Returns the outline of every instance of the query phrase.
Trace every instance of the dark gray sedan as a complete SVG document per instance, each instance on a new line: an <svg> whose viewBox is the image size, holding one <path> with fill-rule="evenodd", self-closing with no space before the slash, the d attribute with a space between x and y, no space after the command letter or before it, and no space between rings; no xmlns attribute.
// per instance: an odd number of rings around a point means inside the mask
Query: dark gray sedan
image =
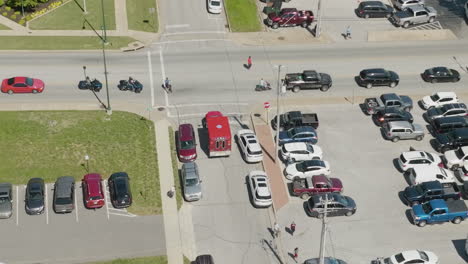
<svg viewBox="0 0 468 264"><path fill-rule="evenodd" d="M310 216L319 218L323 218L325 212L329 217L330 216L350 216L354 214L357 210L355 201L351 198L337 193L324 193L322 194L317 194L311 197L306 203L306 213ZM327 203L327 210L325 211L325 204Z"/></svg>
<svg viewBox="0 0 468 264"><path fill-rule="evenodd" d="M9 183L0 183L0 218L3 219L10 218L12 214L12 185Z"/></svg>
<svg viewBox="0 0 468 264"><path fill-rule="evenodd" d="M458 71L441 66L437 67L430 68L425 70L421 75L424 81L433 83L442 82L458 82L460 79L460 75Z"/></svg>
<svg viewBox="0 0 468 264"><path fill-rule="evenodd" d="M43 179L39 178L33 178L28 181L26 189L25 200L25 210L27 214L33 215L42 214L44 211L44 202L45 194L44 196L45 190L44 183Z"/></svg>

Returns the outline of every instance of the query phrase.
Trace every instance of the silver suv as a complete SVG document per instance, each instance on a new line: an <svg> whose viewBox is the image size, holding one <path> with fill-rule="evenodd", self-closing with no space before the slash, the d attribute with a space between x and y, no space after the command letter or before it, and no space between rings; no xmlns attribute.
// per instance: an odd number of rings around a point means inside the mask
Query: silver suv
<svg viewBox="0 0 468 264"><path fill-rule="evenodd" d="M3 219L10 218L12 214L12 199L13 201L12 194L12 184L8 183L0 183L0 218Z"/></svg>
<svg viewBox="0 0 468 264"><path fill-rule="evenodd" d="M419 141L424 138L424 131L422 126L417 124L412 124L407 121L395 121L386 123L382 126L383 132L386 139L396 142L402 139L415 139Z"/></svg>
<svg viewBox="0 0 468 264"><path fill-rule="evenodd" d="M198 165L194 162L187 162L189 163L184 163L181 170L182 182L183 187L184 197L186 201L196 201L201 199L202 197L201 182L198 171Z"/></svg>
<svg viewBox="0 0 468 264"><path fill-rule="evenodd" d="M425 0L392 0L393 5L398 9L401 10L403 10L408 7L418 5L423 5L425 4Z"/></svg>

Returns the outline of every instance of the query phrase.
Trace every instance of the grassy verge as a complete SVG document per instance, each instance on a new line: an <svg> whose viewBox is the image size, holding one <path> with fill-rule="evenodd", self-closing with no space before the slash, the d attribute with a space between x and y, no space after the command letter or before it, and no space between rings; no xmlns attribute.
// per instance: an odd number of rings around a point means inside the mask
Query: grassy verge
<svg viewBox="0 0 468 264"><path fill-rule="evenodd" d="M88 30L92 30L88 24L84 24L85 19L97 30L100 31L102 24L102 16L101 1L93 0L86 0L86 6L87 14L83 14L83 12L73 0L61 6L55 10L45 15L29 22L29 26L31 29L38 30L82 30L83 24ZM115 15L114 0L104 0L104 6L106 29L111 30L115 30ZM83 1L79 0L78 3L83 6Z"/></svg>
<svg viewBox="0 0 468 264"><path fill-rule="evenodd" d="M0 112L0 149L4 150L0 152L0 181L16 184L25 184L30 178L41 177L47 182L54 182L58 176L71 175L78 181L87 173L84 158L86 154L90 156L89 165L89 171L100 173L104 178L108 178L113 172L124 171L129 173L134 203L128 210L139 215L161 213L161 203L155 145L154 124L138 115L126 112L115 111L109 120L104 111L22 111L20 112Z"/></svg>
<svg viewBox="0 0 468 264"><path fill-rule="evenodd" d="M94 264L167 264L168 262L167 257L165 256L159 256L155 257L146 257L127 259L118 259L110 261L97 262L91 263Z"/></svg>
<svg viewBox="0 0 468 264"><path fill-rule="evenodd" d="M185 255L184 257L184 261L183 259L184 263L185 264L191 264L191 262Z"/></svg>
<svg viewBox="0 0 468 264"><path fill-rule="evenodd" d="M0 36L0 50L93 50L102 48L101 40L96 36L87 36L83 37L75 36L63 36L59 37L39 36ZM136 39L128 37L106 37L109 43L106 47L106 49L120 49L121 47L125 47Z"/></svg>
<svg viewBox="0 0 468 264"><path fill-rule="evenodd" d="M156 1L152 0L137 0L139 1L131 0L126 0L127 14L128 25L129 29L138 31L153 32L158 32L158 21ZM150 8L154 9L154 13L150 13Z"/></svg>
<svg viewBox="0 0 468 264"><path fill-rule="evenodd" d="M2 24L0 24L0 30L10 30L10 28Z"/></svg>
<svg viewBox="0 0 468 264"><path fill-rule="evenodd" d="M229 23L233 32L253 32L261 30L261 25L257 13L257 8L255 0L226 0L225 2Z"/></svg>
<svg viewBox="0 0 468 264"><path fill-rule="evenodd" d="M182 191L179 174L178 165L178 161L175 142L175 137L174 130L170 126L168 131L170 138L171 157L172 161L173 172L175 185L176 187L176 195L177 207L179 210L181 206L183 202Z"/></svg>

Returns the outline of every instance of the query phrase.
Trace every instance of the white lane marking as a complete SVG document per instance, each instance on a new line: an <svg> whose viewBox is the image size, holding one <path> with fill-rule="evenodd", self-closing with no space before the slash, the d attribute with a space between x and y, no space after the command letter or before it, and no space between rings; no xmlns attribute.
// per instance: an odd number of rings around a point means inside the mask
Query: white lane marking
<svg viewBox="0 0 468 264"><path fill-rule="evenodd" d="M154 91L153 74L151 58L151 52L149 49L147 52L148 63L149 73L150 86L151 98L151 107L154 107Z"/></svg>
<svg viewBox="0 0 468 264"><path fill-rule="evenodd" d="M246 103L228 102L224 103L224 101L222 104L218 103L208 103L190 104L180 104L167 106L170 108L177 108L188 107L205 106L221 106L219 107L226 105L248 105L250 104Z"/></svg>
<svg viewBox="0 0 468 264"><path fill-rule="evenodd" d="M20 225L19 224L19 186L16 186L16 226Z"/></svg>
<svg viewBox="0 0 468 264"><path fill-rule="evenodd" d="M161 35L166 36L177 35L190 34L197 34L195 35L204 34L228 34L224 31L186 31L188 32L183 32L165 33Z"/></svg>
<svg viewBox="0 0 468 264"><path fill-rule="evenodd" d="M163 83L163 85L166 78L165 70L164 66L164 62L163 55L161 47L159 50L160 54L160 58L161 70ZM165 90L164 94L165 96L165 106L167 107L169 105L168 98L168 94Z"/></svg>
<svg viewBox="0 0 468 264"><path fill-rule="evenodd" d="M132 213L122 214L116 213L112 213L110 214L120 216L131 217L132 218L137 216L138 215L130 214Z"/></svg>
<svg viewBox="0 0 468 264"><path fill-rule="evenodd" d="M169 44L179 43L192 42L212 41L221 41L232 42L232 40L228 39L196 39L192 40L185 40L171 41L153 42L152 44L158 45Z"/></svg>
<svg viewBox="0 0 468 264"><path fill-rule="evenodd" d="M165 27L166 29L173 28L181 28L190 27L190 25L188 24L175 24L173 25L166 25Z"/></svg>
<svg viewBox="0 0 468 264"><path fill-rule="evenodd" d="M104 205L106 209L107 215L107 216L108 221L110 217L109 213L109 210L107 202L107 196L109 195L106 195L105 201L105 205ZM104 180L102 180L102 184L103 184L105 190L107 190L107 188L106 181Z"/></svg>
<svg viewBox="0 0 468 264"><path fill-rule="evenodd" d="M48 199L47 184L45 184L45 195L44 200L45 198L45 205L44 203L45 208L46 220L46 224L49 224L49 218L48 211L49 213L48 206Z"/></svg>
<svg viewBox="0 0 468 264"><path fill-rule="evenodd" d="M77 196L76 193L76 188L75 191L74 199L75 205L75 210L76 220L77 224L79 222L78 213L77 199L76 196Z"/></svg>
<svg viewBox="0 0 468 264"><path fill-rule="evenodd" d="M202 117L206 115L206 112L202 113L184 114L172 115L169 111L168 113L168 117ZM249 113L243 112L245 113L239 112L231 112L229 113L224 113L225 116L238 115L245 115ZM233 121L231 124L236 124L238 123Z"/></svg>

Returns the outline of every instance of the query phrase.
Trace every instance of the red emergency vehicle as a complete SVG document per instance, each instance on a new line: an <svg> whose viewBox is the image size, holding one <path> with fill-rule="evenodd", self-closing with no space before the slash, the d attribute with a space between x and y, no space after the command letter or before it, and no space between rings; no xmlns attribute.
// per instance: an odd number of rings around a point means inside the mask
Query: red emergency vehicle
<svg viewBox="0 0 468 264"><path fill-rule="evenodd" d="M218 111L209 111L205 116L203 124L207 128L208 140L209 157L225 156L229 156L231 152L231 133L230 128L229 121L228 117L222 115L222 113Z"/></svg>

